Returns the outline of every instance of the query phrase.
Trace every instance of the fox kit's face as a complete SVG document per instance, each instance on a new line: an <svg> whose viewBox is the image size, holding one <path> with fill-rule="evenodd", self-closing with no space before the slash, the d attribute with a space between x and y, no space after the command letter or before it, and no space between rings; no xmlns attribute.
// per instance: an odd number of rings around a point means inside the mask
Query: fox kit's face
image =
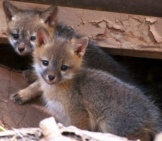
<svg viewBox="0 0 162 141"><path fill-rule="evenodd" d="M6 0L3 2L4 11L6 16L7 22L7 31L8 39L10 43L13 47L16 52L20 55L25 55L30 53L33 51L35 46L36 34L38 27L43 25L46 26L52 25L55 21L57 19L55 19L57 12L57 8L55 7L51 7L46 10L42 12L35 11L29 10L21 10L16 7L10 3Z"/></svg>
<svg viewBox="0 0 162 141"><path fill-rule="evenodd" d="M35 44L36 34L38 26L39 25L41 24L41 19L40 21L39 16L33 13L19 13L14 16L13 16L11 20L8 24L8 28L7 31L8 35L8 39L10 43L13 47L16 52L20 55L24 55L32 52L34 48Z"/></svg>
<svg viewBox="0 0 162 141"><path fill-rule="evenodd" d="M60 83L73 78L74 75L80 70L82 59L82 57L85 51L86 47L88 43L88 39L86 38L77 39L73 39L70 41L56 37L55 39L50 39L48 32L43 29L39 29L38 32L37 37L37 44L34 53L34 66L37 73L45 82L49 84L53 84Z"/></svg>

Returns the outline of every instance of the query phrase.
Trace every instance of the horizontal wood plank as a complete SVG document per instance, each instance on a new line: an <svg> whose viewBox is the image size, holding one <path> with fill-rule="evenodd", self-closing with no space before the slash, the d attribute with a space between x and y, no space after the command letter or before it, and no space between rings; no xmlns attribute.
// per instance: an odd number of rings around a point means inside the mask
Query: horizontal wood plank
<svg viewBox="0 0 162 141"><path fill-rule="evenodd" d="M162 17L162 7L161 0L123 0L13 0L15 1L32 2L37 3L48 4L52 4L56 5L69 7L84 8L94 10L100 10L105 11L118 12L134 14L145 15L157 16Z"/></svg>
<svg viewBox="0 0 162 141"><path fill-rule="evenodd" d="M93 39L95 41L102 47L106 49L110 54L118 55L131 56L139 57L154 58L162 59L162 19L158 17L150 17L137 15L109 12L92 10L88 10L76 8L63 7L59 7L58 21L66 24L74 28L78 32ZM0 39L0 43L6 43L7 41L5 33L6 27L6 22L4 13L2 7L2 1L0 1ZM48 7L48 5L35 4L31 3L17 2L12 2L17 6L22 8L27 9L37 8L42 10Z"/></svg>

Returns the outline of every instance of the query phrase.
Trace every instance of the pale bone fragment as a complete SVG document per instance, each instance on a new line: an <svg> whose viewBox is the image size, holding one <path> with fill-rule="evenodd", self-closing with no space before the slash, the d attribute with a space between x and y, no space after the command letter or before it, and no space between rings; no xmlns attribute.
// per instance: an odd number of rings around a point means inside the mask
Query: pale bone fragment
<svg viewBox="0 0 162 141"><path fill-rule="evenodd" d="M155 140L156 141L162 141L162 133L160 133L156 135Z"/></svg>
<svg viewBox="0 0 162 141"><path fill-rule="evenodd" d="M59 127L56 122L54 118L52 117L45 119L40 122L39 126L41 129L44 136L44 138L40 140L43 141L72 141L70 138L62 136L60 131L59 128ZM62 127L61 125L60 127Z"/></svg>
<svg viewBox="0 0 162 141"><path fill-rule="evenodd" d="M45 119L40 122L39 127L41 128L43 135L49 138L55 137L56 136L60 136L61 134L58 127L56 122L54 118L52 117Z"/></svg>

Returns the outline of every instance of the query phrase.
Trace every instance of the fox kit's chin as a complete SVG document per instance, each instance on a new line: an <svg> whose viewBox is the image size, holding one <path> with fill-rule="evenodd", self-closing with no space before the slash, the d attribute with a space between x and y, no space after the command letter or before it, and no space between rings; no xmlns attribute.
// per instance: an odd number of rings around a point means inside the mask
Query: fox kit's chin
<svg viewBox="0 0 162 141"><path fill-rule="evenodd" d="M15 50L17 54L21 56L25 56L31 54L31 51L26 51L26 49L22 50L24 51L19 51L22 49L16 48Z"/></svg>
<svg viewBox="0 0 162 141"><path fill-rule="evenodd" d="M48 85L53 85L57 83L53 81L51 81L44 79L45 83L50 84Z"/></svg>
<svg viewBox="0 0 162 141"><path fill-rule="evenodd" d="M49 76L43 77L42 75L42 77L45 82L46 83L50 85L60 84L65 82L66 80L59 79L56 77L55 79L51 80L47 77Z"/></svg>
<svg viewBox="0 0 162 141"><path fill-rule="evenodd" d="M31 54L32 50L33 52L34 47L34 43L30 43L26 44L28 43L22 43L24 42L19 43L19 42L13 39L11 38L13 37L10 37L8 38L10 43L14 49L17 54L21 56L25 56L26 55Z"/></svg>

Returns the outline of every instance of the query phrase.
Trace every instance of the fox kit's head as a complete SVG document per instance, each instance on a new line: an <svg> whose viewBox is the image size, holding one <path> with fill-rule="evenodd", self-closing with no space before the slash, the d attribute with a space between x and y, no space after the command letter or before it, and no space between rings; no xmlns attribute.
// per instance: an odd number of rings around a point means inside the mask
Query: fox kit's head
<svg viewBox="0 0 162 141"><path fill-rule="evenodd" d="M16 52L20 55L25 55L32 52L34 48L35 44L36 37L36 33L39 26L45 26L49 28L55 26L56 24L57 7L52 6L45 10L45 11L39 12L35 10L24 10L20 9L13 5L7 0L4 0L3 3L3 7L6 18L7 24L7 31L8 39L10 43L13 47Z"/></svg>
<svg viewBox="0 0 162 141"><path fill-rule="evenodd" d="M57 37L57 36L52 39L49 34L48 31L43 28L39 28L37 34L36 46L34 52L33 51L34 61L34 67L38 75L42 80L42 78L49 84L53 84L65 82L66 80L73 79L74 75L79 72L82 62L82 58L85 52L86 48L88 44L88 39L87 37L83 37L79 39L74 38L70 40L68 40L65 38Z"/></svg>

